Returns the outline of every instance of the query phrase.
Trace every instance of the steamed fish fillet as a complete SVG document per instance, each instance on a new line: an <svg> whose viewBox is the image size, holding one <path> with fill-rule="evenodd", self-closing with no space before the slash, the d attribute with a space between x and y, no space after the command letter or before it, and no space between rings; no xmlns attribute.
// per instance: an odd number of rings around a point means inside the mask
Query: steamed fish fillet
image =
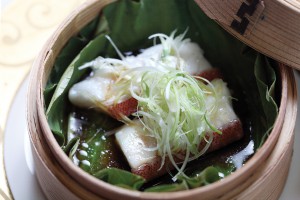
<svg viewBox="0 0 300 200"><path fill-rule="evenodd" d="M157 144L155 139L150 134L146 132L139 120L134 120L133 123L125 125L115 133L115 137L131 168L132 173L140 175L149 181L166 173L174 167L167 159L163 167L160 170L162 159L161 157L156 149ZM220 79L216 79L211 82L219 96L215 98L212 96L207 98L207 110L210 110L214 105L215 109L206 117L218 130L222 131L222 134L214 132L212 142L206 152L214 151L242 138L243 134L242 126L241 122L233 110L229 90L224 82ZM203 140L200 144L199 149L203 148L206 142ZM205 130L205 132L213 132L210 130ZM182 161L178 159L177 162Z"/></svg>
<svg viewBox="0 0 300 200"><path fill-rule="evenodd" d="M116 119L122 119L123 116L129 116L131 113L136 112L138 103L135 99L129 96L120 98L116 103L112 100L116 98L110 93L110 89L114 83L114 79L113 75L106 72L94 77L89 77L82 81L76 84L70 89L69 94L69 99L73 105L83 108L91 108L96 109L111 116Z"/></svg>
<svg viewBox="0 0 300 200"><path fill-rule="evenodd" d="M108 59L108 61L113 60L115 61L115 65L99 66L95 67L91 76L76 84L69 90L69 100L74 105L83 108L92 108L108 114L117 119L122 119L123 116L127 116L136 111L138 102L131 97L129 93L120 97L117 96L112 88L115 86L115 82L118 78L121 72L129 69L143 67L158 67L174 68L178 67L178 61L181 68L191 74L196 75L201 75L203 72L203 77L209 80L211 76L217 76L211 74L214 70L206 59L204 58L202 49L200 48L198 44L191 42L184 42L178 49L179 58L170 54L162 59L163 45L155 45L146 49L141 53L136 56L128 56L121 60L116 61L116 59ZM96 59L93 63L93 65L100 65ZM128 76L127 79L132 78Z"/></svg>
<svg viewBox="0 0 300 200"><path fill-rule="evenodd" d="M185 71L193 75L197 75L204 71L212 68L209 62L205 59L203 50L199 46L197 43L189 42L184 42L178 49L178 55L181 59L183 71ZM141 53L136 56L129 56L125 58L125 61L137 67L143 67L156 66L157 62L161 60L163 49L163 44L158 44L143 50ZM164 60L166 66L170 66L174 68L176 67L178 61L176 56L170 55L165 57L165 62Z"/></svg>
<svg viewBox="0 0 300 200"><path fill-rule="evenodd" d="M227 124L220 128L218 130L222 131L222 135L221 135L217 133L213 133L213 141L210 146L206 152L207 153L220 149L236 141L240 140L243 136L242 124L241 124L240 120L237 119L232 121L227 123ZM133 168L132 166L131 171L131 172L137 175L139 175L146 179L148 181L152 180L163 175L167 173L171 170L175 168L174 167L171 162L167 159L165 161L164 166L160 169L161 165L162 159L158 154L157 156L152 158L152 160L147 159L147 160L148 161L142 162L142 158L139 159L139 163L143 163L137 167ZM179 163L183 160L180 159L175 160ZM137 140L133 138L132 138L128 138L127 140ZM150 138L144 138L145 140L149 139L150 141ZM140 150L141 149L136 149L136 152ZM126 139L122 138L125 142ZM145 144L148 141L144 141ZM127 157L126 154L125 157ZM200 147L202 146L201 144Z"/></svg>

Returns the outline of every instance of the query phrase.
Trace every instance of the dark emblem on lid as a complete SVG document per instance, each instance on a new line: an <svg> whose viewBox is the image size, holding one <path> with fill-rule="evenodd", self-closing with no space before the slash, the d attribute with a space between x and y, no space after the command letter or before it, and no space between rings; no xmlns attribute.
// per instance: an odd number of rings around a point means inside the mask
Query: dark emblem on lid
<svg viewBox="0 0 300 200"><path fill-rule="evenodd" d="M247 3L243 2L236 14L240 19L240 21L234 19L231 24L231 27L239 33L243 35L245 32L249 23L249 18L248 20L245 16L245 14L252 16L257 7L257 4L261 1L259 0L251 0L253 1L248 0Z"/></svg>

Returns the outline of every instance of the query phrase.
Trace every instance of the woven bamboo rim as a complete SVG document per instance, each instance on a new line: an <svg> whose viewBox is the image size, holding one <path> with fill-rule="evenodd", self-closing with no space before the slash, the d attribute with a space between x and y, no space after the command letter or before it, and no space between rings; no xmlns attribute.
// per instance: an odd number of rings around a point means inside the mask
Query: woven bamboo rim
<svg viewBox="0 0 300 200"><path fill-rule="evenodd" d="M197 196L206 199L227 199L238 195L246 194L242 193L260 178L254 175L259 173L270 155L273 150L279 136L288 132L290 137L283 138L283 142L290 143L293 139L293 133L296 117L296 99L294 78L291 70L281 64L279 67L281 75L282 85L281 103L277 120L270 136L263 146L240 170L220 181L204 187L191 190L171 193L147 193L132 191L110 185L91 176L73 164L64 153L59 146L49 128L45 115L43 96L44 87L57 55L66 42L86 24L98 14L104 5L113 1L97 1L93 0L86 3L70 15L58 29L47 43L37 59L34 65L31 75L31 82L28 105L28 121L30 130L30 134L35 153L35 159L38 167L44 174L38 176L51 177L61 186L55 189L61 191L60 195L71 193L73 198L78 197L86 199L97 198L103 197L113 199L127 198L134 199L193 199ZM49 185L54 185L39 177L39 179L42 185L50 190ZM277 154L290 154L291 149L284 149L279 150ZM288 172L289 161L283 166ZM289 126L282 126L286 120L289 120ZM283 177L281 183L281 188L285 181L285 177ZM289 112L285 113L288 106ZM266 170L270 171L267 165Z"/></svg>

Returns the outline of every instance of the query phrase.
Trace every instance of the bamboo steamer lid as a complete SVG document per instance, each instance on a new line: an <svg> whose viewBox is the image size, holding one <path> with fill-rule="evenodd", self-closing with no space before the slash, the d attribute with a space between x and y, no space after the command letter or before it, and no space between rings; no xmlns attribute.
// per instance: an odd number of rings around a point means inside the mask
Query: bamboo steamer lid
<svg viewBox="0 0 300 200"><path fill-rule="evenodd" d="M279 64L279 68L281 85L281 103L278 117L273 130L270 136L261 149L239 170L221 181L202 188L198 188L190 191L185 191L173 193L147 193L132 191L110 185L91 176L72 163L60 148L51 132L45 116L43 92L48 77L57 56L70 37L75 34L86 24L96 16L104 6L114 1L110 0L101 1L91 0L84 4L70 15L62 24L49 40L35 62L31 74L31 81L28 99L28 120L29 132L32 144L35 163L37 167L36 174L44 192L48 198L55 199L59 198L64 199L118 199L122 198L126 199L194 199L198 197L209 199L274 199L278 198L284 185L291 161L294 125L295 125L297 108L297 96L295 87L295 83L292 70L283 64ZM229 30L241 40L248 44L248 43L239 37L243 38L249 29L246 29L243 35L235 31L229 26L227 27L211 14L207 8L212 5L218 6L214 1L209 2L196 0L202 9L212 18L219 22L224 28ZM230 1L225 1L224 5L230 6ZM239 0L237 3L243 4ZM276 176L281 172L281 176ZM235 5L237 9L240 7Z"/></svg>
<svg viewBox="0 0 300 200"><path fill-rule="evenodd" d="M240 40L258 51L280 62L299 70L300 68L300 1L296 0L226 0L221 2L217 0L195 0L201 9L212 19L218 22L221 26Z"/></svg>

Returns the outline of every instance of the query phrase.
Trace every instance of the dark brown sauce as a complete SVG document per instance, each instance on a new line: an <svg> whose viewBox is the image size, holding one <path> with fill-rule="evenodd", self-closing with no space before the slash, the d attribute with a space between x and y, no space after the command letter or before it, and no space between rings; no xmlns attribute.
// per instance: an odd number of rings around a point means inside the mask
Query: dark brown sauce
<svg viewBox="0 0 300 200"><path fill-rule="evenodd" d="M112 167L128 170L130 169L126 161L113 136L106 136L105 133L115 127L121 125L120 123L109 117L95 111L91 110L87 110L75 108L71 114L69 120L68 141L74 137L80 137L80 143L73 158L73 162L87 172L93 174L97 172L102 169Z"/></svg>

